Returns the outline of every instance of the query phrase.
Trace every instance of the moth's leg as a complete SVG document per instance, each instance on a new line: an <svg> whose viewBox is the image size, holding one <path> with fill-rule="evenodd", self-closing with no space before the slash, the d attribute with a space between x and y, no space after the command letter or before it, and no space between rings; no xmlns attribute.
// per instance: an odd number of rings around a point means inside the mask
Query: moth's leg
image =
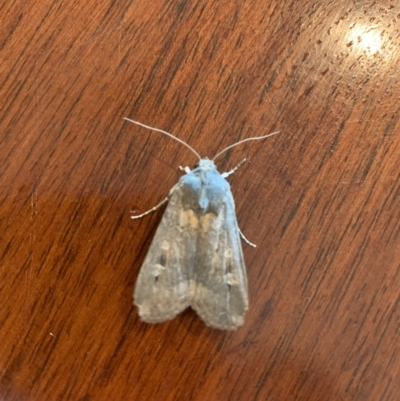
<svg viewBox="0 0 400 401"><path fill-rule="evenodd" d="M188 166L184 167L180 166L179 167L180 170L186 172L184 173L189 174L191 171L189 167Z"/></svg>
<svg viewBox="0 0 400 401"><path fill-rule="evenodd" d="M239 228L238 229L239 233L242 239L249 245L255 248L256 246L256 245L252 243L248 240L247 239Z"/></svg>
<svg viewBox="0 0 400 401"><path fill-rule="evenodd" d="M224 177L225 178L232 174L240 167L245 163L247 159L245 157L236 167L229 171L221 174L223 178ZM256 245L252 243L247 239L239 228L238 226L238 230L241 237L247 244L253 247L256 247Z"/></svg>
<svg viewBox="0 0 400 401"><path fill-rule="evenodd" d="M172 195L178 184L171 189L171 190L167 197L154 207L143 213L138 215L131 215L131 219L137 219L145 216L155 211L159 208L165 203L169 200Z"/></svg>
<svg viewBox="0 0 400 401"><path fill-rule="evenodd" d="M232 174L240 167L245 163L247 159L245 157L236 167L229 171L221 174L223 178L225 178Z"/></svg>

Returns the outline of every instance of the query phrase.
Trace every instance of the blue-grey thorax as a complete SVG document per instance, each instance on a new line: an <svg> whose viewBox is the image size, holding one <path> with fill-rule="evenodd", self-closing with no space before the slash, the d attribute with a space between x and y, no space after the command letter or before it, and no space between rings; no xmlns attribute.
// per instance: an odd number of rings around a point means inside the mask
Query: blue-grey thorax
<svg viewBox="0 0 400 401"><path fill-rule="evenodd" d="M217 170L214 162L208 159L201 159L197 166L187 174L181 177L178 188L182 193L182 199L184 208L193 210L196 214L200 215L208 213L212 213L218 215L225 202L227 194L230 194L230 185Z"/></svg>

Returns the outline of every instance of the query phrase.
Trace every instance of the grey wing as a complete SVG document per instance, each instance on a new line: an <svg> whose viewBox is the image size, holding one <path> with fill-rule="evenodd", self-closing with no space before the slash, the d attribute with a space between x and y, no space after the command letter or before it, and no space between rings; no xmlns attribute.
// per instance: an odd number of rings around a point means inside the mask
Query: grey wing
<svg viewBox="0 0 400 401"><path fill-rule="evenodd" d="M191 306L205 322L209 326L219 329L228 330L234 330L244 323L244 316L248 306L247 277L235 212L233 195L228 191L225 199L221 200L223 204L218 215L209 212L200 219L198 242L198 251L196 261L194 278L195 282L194 297Z"/></svg>
<svg viewBox="0 0 400 401"><path fill-rule="evenodd" d="M184 210L182 206L182 194L178 187L173 193L141 268L134 291L134 303L139 309L139 314L142 320L149 323L157 323L172 319L190 304L192 285L193 268L194 264L196 240L196 228L198 221L190 210Z"/></svg>

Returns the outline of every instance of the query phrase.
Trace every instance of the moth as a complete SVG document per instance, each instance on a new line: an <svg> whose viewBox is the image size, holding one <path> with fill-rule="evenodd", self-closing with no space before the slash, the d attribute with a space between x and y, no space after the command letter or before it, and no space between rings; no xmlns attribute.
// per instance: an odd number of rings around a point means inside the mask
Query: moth
<svg viewBox="0 0 400 401"><path fill-rule="evenodd" d="M216 155L213 159L203 158L189 145L165 131L125 118L125 120L169 136L188 147L197 157L199 161L192 171L189 167L181 168L185 173L163 201L151 209L139 215L134 215L130 218L140 218L154 211L168 201L167 206L139 273L133 294L134 303L138 308L141 320L148 323L159 323L172 319L189 306L194 309L206 324L213 328L224 330L234 330L243 324L245 312L248 308L248 297L247 278L240 237L253 246L243 235L238 226L235 211L235 205L230 186L226 178L233 173L246 159L232 170L221 175L218 171L213 161L225 151L246 141L265 138L278 133L243 140L232 145Z"/></svg>

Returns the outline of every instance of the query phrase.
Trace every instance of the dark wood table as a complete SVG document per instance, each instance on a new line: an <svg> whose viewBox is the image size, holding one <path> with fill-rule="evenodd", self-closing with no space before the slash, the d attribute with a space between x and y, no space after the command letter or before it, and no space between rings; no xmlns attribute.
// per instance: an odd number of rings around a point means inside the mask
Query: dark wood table
<svg viewBox="0 0 400 401"><path fill-rule="evenodd" d="M229 1L66 1L46 0L38 2L11 1L1 4L0 218L2 233L0 241L0 400L5 401L113 400L274 401L398 401L400 397L400 113L400 5L395 1ZM249 281L250 307L243 326L234 332L210 329L190 308L168 323L153 325L140 322L131 294L140 268L163 213L163 208L140 220L130 220L130 212L142 213L162 200L182 174L178 166L193 166L197 158L186 148L171 138L125 122L124 116L169 131L195 148L203 156L212 156L233 142L279 130L280 134L262 141L244 143L217 159L219 171L229 171L245 157L250 161L229 178L236 203L238 224L248 239L257 244L256 250L243 243Z"/></svg>

